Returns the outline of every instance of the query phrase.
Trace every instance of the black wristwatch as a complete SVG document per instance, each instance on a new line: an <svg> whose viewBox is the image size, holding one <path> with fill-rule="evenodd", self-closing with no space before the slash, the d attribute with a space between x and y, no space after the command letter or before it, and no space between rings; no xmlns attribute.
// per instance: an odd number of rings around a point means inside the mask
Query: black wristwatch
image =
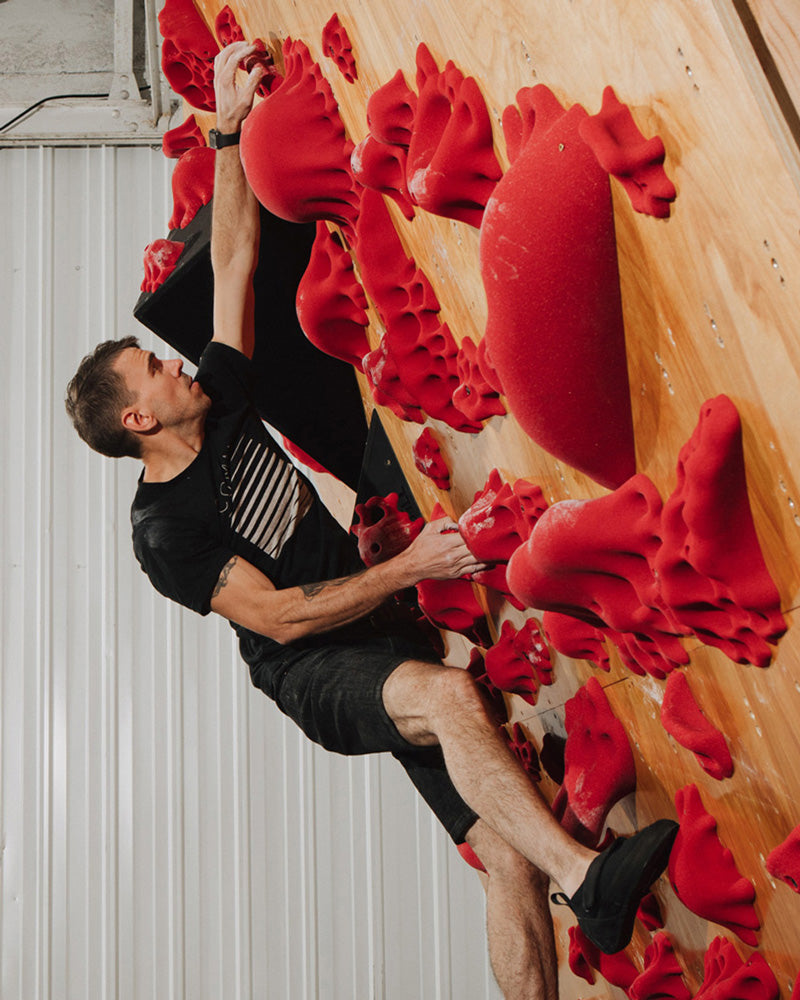
<svg viewBox="0 0 800 1000"><path fill-rule="evenodd" d="M213 149L220 149L228 146L237 145L240 141L240 132L224 134L214 127L209 130L209 146Z"/></svg>

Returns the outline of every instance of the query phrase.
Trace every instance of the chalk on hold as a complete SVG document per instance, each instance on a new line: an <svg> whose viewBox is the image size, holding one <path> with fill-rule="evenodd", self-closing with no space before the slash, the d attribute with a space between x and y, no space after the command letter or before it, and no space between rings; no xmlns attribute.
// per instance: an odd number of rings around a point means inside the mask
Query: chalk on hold
<svg viewBox="0 0 800 1000"><path fill-rule="evenodd" d="M603 689L594 676L590 678L565 705L565 726L567 733L564 780L553 804L553 810L564 827L583 843L593 846L598 843L607 816L613 806L636 788L636 773L633 755L624 727L614 714Z"/></svg>
<svg viewBox="0 0 800 1000"><path fill-rule="evenodd" d="M288 221L305 222L326 219L348 227L354 223L359 211L359 197L350 166L353 143L348 139L330 86L304 43L287 38L283 44L284 76L282 83L248 115L242 126L240 152L244 169L253 192L262 205L275 215Z"/></svg>
<svg viewBox="0 0 800 1000"><path fill-rule="evenodd" d="M425 428L413 444L413 455L416 468L424 475L432 480L440 490L450 490L450 473L443 455L442 456L440 443L430 428Z"/></svg>
<svg viewBox="0 0 800 1000"><path fill-rule="evenodd" d="M296 296L296 309L299 322L307 338L319 349L350 364L363 372L363 359L371 349L365 332L370 322L367 313L367 300L363 289L355 275L352 258L337 236L330 232L325 222L317 221L316 234L308 265L299 283Z"/></svg>
<svg viewBox="0 0 800 1000"><path fill-rule="evenodd" d="M743 962L732 942L722 937L717 937L710 944L704 957L704 976L702 984L695 996L695 1000L721 1000L734 997L738 1000L778 1000L780 990L774 974L761 953L753 953L747 961Z"/></svg>
<svg viewBox="0 0 800 1000"><path fill-rule="evenodd" d="M780 597L766 566L755 529L746 486L741 423L736 407L726 395L720 395L703 403L695 430L678 455L676 487L664 506L662 518L662 544L653 564L665 599L682 626L696 634L704 643L720 649L735 662L767 666L772 656L770 645L776 643L787 627L780 610Z"/></svg>
<svg viewBox="0 0 800 1000"><path fill-rule="evenodd" d="M581 124L580 135L592 148L601 166L619 181L630 198L633 208L638 212L665 219L670 213L670 203L675 200L676 190L663 168L666 150L659 135L646 139L636 125L629 107L618 100L610 85L603 92L601 112L589 117Z"/></svg>
<svg viewBox="0 0 800 1000"><path fill-rule="evenodd" d="M796 892L800 892L800 824L789 835L784 841L769 853L766 863L766 868L770 875L781 880Z"/></svg>
<svg viewBox="0 0 800 1000"><path fill-rule="evenodd" d="M142 292L153 292L164 283L169 276L174 271L184 247L184 243L163 239L158 239L146 246L144 254L144 278L140 288Z"/></svg>
<svg viewBox="0 0 800 1000"><path fill-rule="evenodd" d="M755 891L753 884L740 874L730 850L724 847L718 836L716 819L704 808L697 786L690 784L677 791L675 800L680 827L669 861L669 878L677 896L685 906L697 915L726 927L736 934L748 945L757 946L756 932L761 926L754 907Z"/></svg>
<svg viewBox="0 0 800 1000"><path fill-rule="evenodd" d="M200 208L210 202L214 194L215 151L205 146L197 146L189 149L180 156L174 168L172 176L173 212L168 224L170 230L185 228L192 220Z"/></svg>
<svg viewBox="0 0 800 1000"><path fill-rule="evenodd" d="M424 524L423 518L411 519L409 515L398 507L399 496L396 492L383 497L372 497L364 503L356 505L355 515L359 520L350 528L358 541L359 554L365 565L372 566L391 558L406 549L421 531Z"/></svg>
<svg viewBox="0 0 800 1000"><path fill-rule="evenodd" d="M529 618L519 629L515 629L512 623L507 620L503 623L498 641L488 649L485 655L486 672L493 684L502 690L519 696L531 705L536 705L540 686L552 684L552 664L547 646L541 634L539 624L535 618Z"/></svg>
<svg viewBox="0 0 800 1000"><path fill-rule="evenodd" d="M692 751L705 772L718 780L730 777L733 772L733 761L724 735L706 718L692 693L685 675L679 671L674 671L667 679L660 712L661 721L665 729L682 746Z"/></svg>
<svg viewBox="0 0 800 1000"><path fill-rule="evenodd" d="M565 111L547 88L541 85L518 92L519 111L506 112L503 125L511 131L517 155L488 200L481 227L479 257L488 308L485 342L503 388L506 404L523 430L548 452L613 490L635 473L635 452L612 203L608 177L579 133L587 114L579 104Z"/></svg>
<svg viewBox="0 0 800 1000"><path fill-rule="evenodd" d="M219 50L217 43L195 6L192 0L167 0L158 16L159 29L163 37L161 49L161 61L163 72L173 90L187 100L193 107L207 111L215 111L215 99L213 81L213 61Z"/></svg>
<svg viewBox="0 0 800 1000"><path fill-rule="evenodd" d="M338 14L334 13L324 27L322 34L322 47L325 54L333 59L338 69L349 83L353 83L358 77L356 64L352 52L352 45L348 33L341 23Z"/></svg>
<svg viewBox="0 0 800 1000"><path fill-rule="evenodd" d="M684 979L683 970L677 959L671 940L666 933L660 932L655 935L645 951L644 960L644 969L630 985L627 990L630 1000L650 1000L655 997L664 998L668 1000L689 1000L692 994Z"/></svg>

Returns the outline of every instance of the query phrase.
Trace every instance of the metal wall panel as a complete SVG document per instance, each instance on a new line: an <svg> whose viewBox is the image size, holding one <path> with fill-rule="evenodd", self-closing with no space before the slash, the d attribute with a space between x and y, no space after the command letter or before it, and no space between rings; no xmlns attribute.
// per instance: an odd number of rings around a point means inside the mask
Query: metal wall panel
<svg viewBox="0 0 800 1000"><path fill-rule="evenodd" d="M34 149L0 151L0 176L5 234L0 244L0 300L3 304L0 463L0 552L4 577L0 598L0 994L4 1000L212 998L446 1000L497 997L484 953L482 892L393 760L335 758L312 746L251 686L226 624L197 618L157 596L137 567L130 547L128 509L138 470L133 462L104 461L79 443L63 412L63 390L80 357L102 339L136 331L148 345L154 340L132 320L146 243L164 233L171 209L170 162L148 148Z"/></svg>

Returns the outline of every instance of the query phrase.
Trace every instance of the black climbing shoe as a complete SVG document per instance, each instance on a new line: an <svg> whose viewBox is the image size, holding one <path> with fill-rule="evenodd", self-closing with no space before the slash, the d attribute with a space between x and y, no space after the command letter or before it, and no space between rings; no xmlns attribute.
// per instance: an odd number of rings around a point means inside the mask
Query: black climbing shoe
<svg viewBox="0 0 800 1000"><path fill-rule="evenodd" d="M617 839L591 862L585 879L571 899L558 892L551 897L554 903L567 903L577 917L579 926L589 940L603 953L613 954L623 949L631 940L634 922L641 899L666 866L679 826L671 820L659 820L630 837Z"/></svg>

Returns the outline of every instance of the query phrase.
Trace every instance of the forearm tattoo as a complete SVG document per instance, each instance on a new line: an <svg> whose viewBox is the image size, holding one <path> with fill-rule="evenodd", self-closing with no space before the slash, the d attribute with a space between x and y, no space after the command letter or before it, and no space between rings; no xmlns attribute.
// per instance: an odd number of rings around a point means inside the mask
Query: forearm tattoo
<svg viewBox="0 0 800 1000"><path fill-rule="evenodd" d="M339 587L356 579L366 572L366 567L348 577L308 584L300 584L299 586L304 595L307 600L311 600L317 596L324 590L330 588Z"/></svg>
<svg viewBox="0 0 800 1000"><path fill-rule="evenodd" d="M230 574L238 560L238 556L233 556L223 568L220 574L212 594L212 599L218 596L227 584Z"/></svg>

